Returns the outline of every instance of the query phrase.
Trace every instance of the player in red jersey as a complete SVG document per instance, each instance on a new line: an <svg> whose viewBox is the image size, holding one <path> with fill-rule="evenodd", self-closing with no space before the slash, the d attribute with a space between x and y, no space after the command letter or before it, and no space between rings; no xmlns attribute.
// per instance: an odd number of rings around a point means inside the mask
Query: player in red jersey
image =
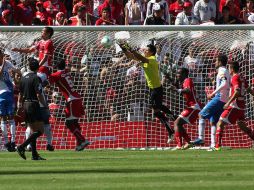
<svg viewBox="0 0 254 190"><path fill-rule="evenodd" d="M216 143L215 150L220 150L222 143L222 138L223 132L225 125L229 124L233 124L237 123L241 130L243 130L253 141L254 139L254 131L247 127L247 125L245 121L245 98L244 96L246 92L247 92L254 96L254 90L249 87L246 80L239 74L239 71L240 67L238 62L231 62L229 66L229 71L232 77L231 82L230 97L228 101L224 106L224 111L221 115L220 119L217 125L216 138Z"/></svg>
<svg viewBox="0 0 254 190"><path fill-rule="evenodd" d="M47 76L45 77L48 77L49 76L51 67L52 67L52 62L54 51L54 47L53 42L51 39L54 33L54 31L52 27L44 27L42 31L41 36L42 39L34 46L27 48L15 48L11 50L14 51L22 53L31 53L37 50L38 52L39 50L39 68L38 73L40 73Z"/></svg>
<svg viewBox="0 0 254 190"><path fill-rule="evenodd" d="M197 100L196 98L196 94L194 86L192 79L188 77L190 71L186 68L181 68L179 69L178 69L176 77L180 85L180 89L177 89L174 87L180 94L182 94L185 100L186 107L183 111L174 122L175 134L175 139L177 143L177 147L173 150L187 149L191 147L192 147L191 139L190 138L183 126L183 125L188 124L194 124L194 123L198 118L198 114L201 109L200 108L200 104ZM186 142L187 143L183 146L182 142L183 138Z"/></svg>
<svg viewBox="0 0 254 190"><path fill-rule="evenodd" d="M62 60L57 63L58 71L50 75L49 78L50 83L54 83L56 84L66 100L66 107L65 111L66 117L66 124L67 128L71 131L76 138L77 142L77 145L76 150L79 151L83 150L84 148L90 144L90 142L84 138L82 134L81 133L81 128L78 122L78 119L84 115L84 108L83 108L81 96L73 89L74 86L71 80L71 78L70 74L65 68L66 65L65 60Z"/></svg>

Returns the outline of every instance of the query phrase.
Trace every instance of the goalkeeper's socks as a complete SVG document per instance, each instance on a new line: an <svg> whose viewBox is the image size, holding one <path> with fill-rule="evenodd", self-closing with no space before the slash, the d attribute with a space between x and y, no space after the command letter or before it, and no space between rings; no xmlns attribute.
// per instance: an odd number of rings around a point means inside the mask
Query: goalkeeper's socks
<svg viewBox="0 0 254 190"><path fill-rule="evenodd" d="M183 145L181 134L177 131L175 133L175 139L177 143L178 148L179 147L182 147Z"/></svg>
<svg viewBox="0 0 254 190"><path fill-rule="evenodd" d="M29 144L35 139L35 140L40 136L43 134L39 131L35 131L34 133L30 135L26 141L22 144L20 145L23 149L24 148Z"/></svg>
<svg viewBox="0 0 254 190"><path fill-rule="evenodd" d="M154 113L154 114L161 122L166 128L168 132L168 133L170 137L173 133L174 135L174 131L170 126L168 122L168 120L164 115L164 114L159 111L159 112Z"/></svg>
<svg viewBox="0 0 254 190"><path fill-rule="evenodd" d="M10 126L11 138L11 142L15 142L16 129L16 125L14 120L10 120L9 122Z"/></svg>
<svg viewBox="0 0 254 190"><path fill-rule="evenodd" d="M199 120L198 130L199 136L198 138L202 140L204 139L205 125L205 119L202 118L200 119Z"/></svg>
<svg viewBox="0 0 254 190"><path fill-rule="evenodd" d="M81 132L80 128L81 129L78 123L73 123L68 126L67 127L72 133L76 138L77 140L77 142L81 142L85 141L85 139L81 133Z"/></svg>
<svg viewBox="0 0 254 190"><path fill-rule="evenodd" d="M223 130L221 129L217 129L216 132L216 143L215 147L218 148L220 148L222 144L222 142Z"/></svg>

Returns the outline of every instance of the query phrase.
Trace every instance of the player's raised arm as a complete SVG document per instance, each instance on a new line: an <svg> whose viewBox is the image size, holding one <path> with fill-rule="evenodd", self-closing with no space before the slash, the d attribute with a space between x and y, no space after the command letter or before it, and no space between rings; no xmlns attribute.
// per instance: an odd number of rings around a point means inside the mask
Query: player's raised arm
<svg viewBox="0 0 254 190"><path fill-rule="evenodd" d="M13 48L12 51L22 53L31 53L35 51L37 49L33 46L32 46L28 48Z"/></svg>

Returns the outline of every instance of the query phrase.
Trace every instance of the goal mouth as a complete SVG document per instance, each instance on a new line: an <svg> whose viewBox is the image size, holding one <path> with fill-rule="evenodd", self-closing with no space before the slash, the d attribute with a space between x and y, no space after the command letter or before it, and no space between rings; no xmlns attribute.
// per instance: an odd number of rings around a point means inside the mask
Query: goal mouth
<svg viewBox="0 0 254 190"><path fill-rule="evenodd" d="M194 81L198 97L204 105L207 101L207 96L213 89L214 85L212 80L215 76L216 70L214 63L217 55L222 53L228 55L229 61L238 61L241 66L241 72L245 77L249 85L253 85L254 55L254 34L252 25L234 25L220 26L213 26L123 26L87 27L53 27L55 32L52 38L55 48L53 62L53 70L56 71L55 62L60 59L65 59L72 76L75 90L82 95L85 114L80 120L83 133L93 143L87 147L91 149L104 148L159 148L170 148L176 146L176 141L167 144L168 135L164 126L154 117L149 100L149 93L144 76L143 70L124 56L119 46L115 44L115 40L126 40L133 47L138 49L150 43L155 44L158 50L157 58L160 63L160 69L161 79L165 76L175 80L176 69L184 66L190 70L190 76ZM35 43L40 38L42 27L2 27L0 37L1 46L5 48L5 54L20 68L26 69L26 62L29 56L38 57L37 52L29 55L17 53L10 50L15 47L20 48L28 47ZM51 124L53 132L53 143L56 149L74 149L77 141L65 127L65 117L64 112L65 102L55 85L50 85L47 92L48 102L59 106L51 110ZM244 147L252 147L252 141L236 126L229 125L226 129L222 144L227 147L239 148ZM183 98L169 87L171 82L167 81L163 83L164 91L164 103L175 115L179 115L185 107ZM246 94L246 123L253 128L254 114L253 98ZM193 141L198 135L198 123L193 125L184 126ZM105 36L109 36L113 42L112 46L106 47L101 46L101 39ZM25 134L23 128L17 126L17 143L22 141ZM46 136L43 136L38 144L43 150L47 144ZM210 147L210 130L207 126L206 133L206 147ZM173 128L173 120L169 121Z"/></svg>

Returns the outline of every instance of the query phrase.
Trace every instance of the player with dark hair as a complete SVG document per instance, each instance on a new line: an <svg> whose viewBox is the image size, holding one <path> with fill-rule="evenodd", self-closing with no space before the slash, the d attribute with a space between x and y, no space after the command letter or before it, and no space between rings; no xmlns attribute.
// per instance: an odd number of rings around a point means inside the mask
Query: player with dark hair
<svg viewBox="0 0 254 190"><path fill-rule="evenodd" d="M18 109L21 109L23 107L25 115L25 121L27 125L31 128L32 132L32 133L29 138L24 141L21 145L17 147L17 151L20 156L24 159L26 159L25 152L25 147L29 144L31 145L32 153L32 160L45 160L45 159L41 157L38 153L36 149L36 144L37 138L41 136L42 135L44 131L43 124L43 119L40 110L40 103L45 107L47 107L47 103L46 103L42 93L42 87L38 77L37 74L36 74L39 68L39 62L36 60L32 58L31 57L28 61L29 65L29 71L25 76L21 78L20 85L20 91L18 101Z"/></svg>
<svg viewBox="0 0 254 190"><path fill-rule="evenodd" d="M163 88L161 84L159 72L159 65L157 61L155 56L156 52L156 48L154 45L150 44L146 46L143 50L144 54L144 56L135 50L132 49L127 43L123 42L124 43L119 43L119 45L122 49L125 54L128 58L136 60L142 62L140 63L144 70L147 83L148 86L150 90L150 102L154 111L154 115L159 119L166 128L168 132L168 144L173 139L174 131L170 126L168 120L168 118L164 115L167 114L175 119L172 112L162 103L163 101Z"/></svg>
<svg viewBox="0 0 254 190"><path fill-rule="evenodd" d="M222 143L222 139L224 128L227 124L233 124L237 123L241 130L243 130L253 141L254 139L254 131L247 127L247 125L245 121L245 98L244 96L246 92L247 92L254 96L254 90L249 87L244 77L239 74L239 71L240 67L238 62L233 62L229 64L229 71L231 76L232 76L231 80L231 84L230 97L229 99L224 106L224 111L221 115L220 119L217 125L216 138L216 145L215 150L220 150Z"/></svg>
<svg viewBox="0 0 254 190"><path fill-rule="evenodd" d="M81 133L81 128L78 122L78 119L84 115L84 108L83 108L81 96L74 90L74 86L72 82L70 73L65 69L66 65L65 60L60 60L57 64L58 71L50 75L49 78L50 83L55 83L59 88L63 95L66 100L66 107L65 111L66 117L66 125L67 127L72 133L76 138L77 142L76 151L80 151L90 144L90 142L84 138L82 134Z"/></svg>
<svg viewBox="0 0 254 190"><path fill-rule="evenodd" d="M195 145L200 145L204 144L205 119L209 119L210 120L211 130L211 142L210 149L208 150L213 150L215 146L215 141L216 125L219 120L220 116L223 111L223 107L227 101L228 99L230 87L230 75L228 70L226 67L228 60L227 56L223 54L219 54L216 59L215 67L218 69L216 79L216 88L212 93L207 96L208 100L210 100L206 105L199 113L199 120L198 131L199 135L198 137L194 142Z"/></svg>
<svg viewBox="0 0 254 190"><path fill-rule="evenodd" d="M51 67L52 67L52 63L54 51L54 47L53 42L51 39L54 33L54 31L52 27L45 27L42 29L41 38L42 38L36 45L29 48L13 48L12 51L14 51L22 53L31 53L36 51L36 49L39 53L39 68L38 73L40 73L43 75L49 76Z"/></svg>
<svg viewBox="0 0 254 190"><path fill-rule="evenodd" d="M186 107L174 122L175 135L175 139L177 143L177 145L174 150L188 149L189 148L193 146L190 138L183 126L183 125L188 124L194 124L194 123L198 118L198 114L201 109L200 108L200 104L197 100L195 91L194 84L191 78L188 77L190 71L186 68L181 68L177 70L176 77L179 83L180 88L175 90L184 96ZM186 143L183 147L183 141L182 143L183 138L186 142ZM173 88L177 88L175 87L173 86Z"/></svg>

